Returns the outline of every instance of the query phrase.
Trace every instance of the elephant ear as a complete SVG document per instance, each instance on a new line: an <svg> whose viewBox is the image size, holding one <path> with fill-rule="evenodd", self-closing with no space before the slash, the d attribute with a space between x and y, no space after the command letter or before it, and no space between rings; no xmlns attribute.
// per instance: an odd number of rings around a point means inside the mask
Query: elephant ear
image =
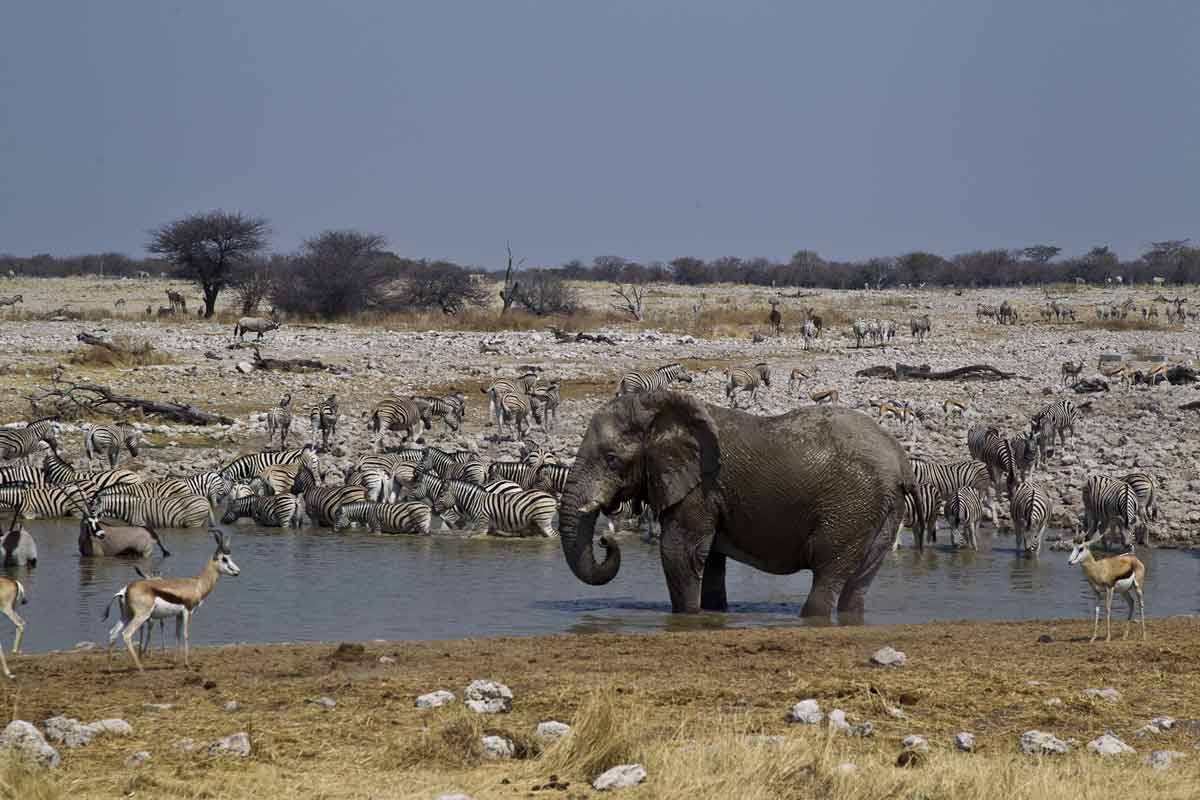
<svg viewBox="0 0 1200 800"><path fill-rule="evenodd" d="M657 511L677 504L698 485L715 479L720 469L720 448L716 426L704 404L689 395L674 392L661 391L639 397L647 423L645 445L647 499Z"/></svg>

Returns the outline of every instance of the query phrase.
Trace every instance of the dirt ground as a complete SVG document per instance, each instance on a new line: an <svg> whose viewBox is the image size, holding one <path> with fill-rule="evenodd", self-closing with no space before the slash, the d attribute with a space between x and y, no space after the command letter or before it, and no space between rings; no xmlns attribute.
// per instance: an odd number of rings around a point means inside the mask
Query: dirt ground
<svg viewBox="0 0 1200 800"><path fill-rule="evenodd" d="M1075 780L1079 797L1094 796L1077 772L1105 772L1115 761L1149 796L1190 797L1200 773L1200 695L1194 690L1200 633L1195 618L1150 620L1148 641L1087 643L1090 626L1083 621L833 628L829 627L446 641L222 647L196 650L192 671L156 655L145 675L133 673L124 655L109 663L103 653L56 653L11 659L18 680L0 687L0 701L12 717L36 722L61 713L84 720L119 717L134 726L130 738L102 738L79 750L62 749L63 766L36 779L48 798L177 797L431 798L457 790L476 797L529 797L555 773L568 790L541 790L555 797L596 796L588 785L599 770L630 759L646 764L650 778L627 797L712 796L1038 797ZM741 749L745 765L758 764L758 751L775 748L809 767L789 776L724 769L720 775L689 766L693 749ZM784 721L793 703L815 697L825 712L843 708L850 723L873 722L875 735L861 739ZM515 695L511 713L485 717L462 710L462 693L471 679L501 680ZM539 721L571 722L593 756L590 762L557 746L544 751L532 734ZM247 759L181 751L176 744L187 738L203 744L239 731L250 733L253 754ZM1018 737L1034 728L1073 742L1074 754L1039 759L1018 754ZM481 761L474 737L494 732L515 741L520 759ZM932 751L922 769L895 768L903 736L925 736ZM1086 743L1108 731L1138 750L1138 755L1104 759L1086 752ZM905 652L909 663L900 669L871 666L869 656L885 644ZM418 710L414 698L437 689L450 689L459 700L439 710ZM1154 748L1186 753L1170 770L1158 771L1139 763ZM1022 787L968 786L995 771L1025 775ZM1163 714L1178 720L1172 731L1139 739L1136 731ZM952 737L961 730L975 734L976 753L956 753ZM1111 687L1121 694L1117 703L1083 695L1083 689ZM856 778L829 774L847 760L860 768ZM152 755L141 767L125 766L128 756L143 749ZM306 701L321 697L337 701L331 710Z"/></svg>

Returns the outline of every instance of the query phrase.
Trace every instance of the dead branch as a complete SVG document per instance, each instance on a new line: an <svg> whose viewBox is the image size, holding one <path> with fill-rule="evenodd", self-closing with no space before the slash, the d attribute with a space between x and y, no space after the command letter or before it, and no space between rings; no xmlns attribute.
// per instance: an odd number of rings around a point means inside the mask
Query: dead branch
<svg viewBox="0 0 1200 800"><path fill-rule="evenodd" d="M86 345L104 349L114 353L126 354L128 351L108 341L106 341L92 334L80 331L76 337L78 341Z"/></svg>
<svg viewBox="0 0 1200 800"><path fill-rule="evenodd" d="M1000 380L1020 377L1015 373L1007 373L988 365L970 365L946 371L935 372L927 365L917 366L898 364L894 367L882 366L872 367L857 371L855 376L882 378L893 380L920 379L929 380Z"/></svg>
<svg viewBox="0 0 1200 800"><path fill-rule="evenodd" d="M58 386L26 396L35 416L42 415L47 411L39 405L48 401L52 403L55 414L74 409L87 412L111 413L115 409L124 412L139 410L146 414L158 415L177 422L200 425L222 424L229 425L235 422L232 418L200 410L188 404L150 400L119 394L105 386L87 382Z"/></svg>
<svg viewBox="0 0 1200 800"><path fill-rule="evenodd" d="M606 344L612 346L616 346L617 342L608 336L599 334L590 334L582 332L573 332L563 330L553 326L548 328L555 337L557 343L570 343L585 342Z"/></svg>
<svg viewBox="0 0 1200 800"><path fill-rule="evenodd" d="M629 287L619 286L612 291L612 296L623 301L622 303L613 303L612 308L629 314L637 321L642 322L645 316L644 301L650 291L644 287L630 285Z"/></svg>
<svg viewBox="0 0 1200 800"><path fill-rule="evenodd" d="M339 372L339 369L331 365L327 365L317 359L281 359L261 356L259 349L255 346L253 365L255 369L274 371L293 372L316 371L324 371Z"/></svg>

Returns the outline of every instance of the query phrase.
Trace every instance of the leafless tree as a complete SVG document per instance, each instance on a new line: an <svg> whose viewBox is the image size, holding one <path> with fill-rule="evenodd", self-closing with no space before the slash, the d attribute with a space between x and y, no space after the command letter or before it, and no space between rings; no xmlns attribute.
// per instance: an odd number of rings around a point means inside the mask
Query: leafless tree
<svg viewBox="0 0 1200 800"><path fill-rule="evenodd" d="M237 212L211 211L182 218L153 230L147 248L148 252L162 256L179 268L179 276L196 282L202 289L205 305L205 318L211 318L220 292L228 286L234 271L261 252L266 245L269 228L266 219L247 216Z"/></svg>
<svg viewBox="0 0 1200 800"><path fill-rule="evenodd" d="M622 302L614 302L612 305L615 309L629 314L640 323L645 317L645 311L644 302L649 293L648 288L631 285L627 288L622 285L613 290L612 297L617 298Z"/></svg>
<svg viewBox="0 0 1200 800"><path fill-rule="evenodd" d="M454 315L468 306L486 308L489 302L489 293L486 287L478 282L465 269L445 262L435 262L410 276L395 300L398 305L413 308L440 308L444 314Z"/></svg>
<svg viewBox="0 0 1200 800"><path fill-rule="evenodd" d="M503 286L500 292L502 303L502 314L507 313L517 300L520 289L519 283L514 272L514 267L518 269L526 262L522 259L514 264L514 259L510 245L506 245L507 257L507 262Z"/></svg>
<svg viewBox="0 0 1200 800"><path fill-rule="evenodd" d="M272 292L274 276L277 270L282 270L286 265L286 257L274 256L269 259L259 257L250 260L235 269L230 280L230 286L237 297L242 314L250 315L256 312L261 304Z"/></svg>
<svg viewBox="0 0 1200 800"><path fill-rule="evenodd" d="M515 302L527 311L539 316L554 314L572 314L579 309L578 293L566 284L559 275L547 270L528 270L514 276Z"/></svg>

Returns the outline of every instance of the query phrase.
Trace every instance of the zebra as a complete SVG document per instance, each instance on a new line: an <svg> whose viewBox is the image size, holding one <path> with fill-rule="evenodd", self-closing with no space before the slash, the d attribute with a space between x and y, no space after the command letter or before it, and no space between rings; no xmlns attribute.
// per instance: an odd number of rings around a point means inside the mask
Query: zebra
<svg viewBox="0 0 1200 800"><path fill-rule="evenodd" d="M760 385L770 388L771 382L771 375L769 366L764 362L760 362L750 367L736 367L729 369L726 373L727 380L725 393L733 408L737 406L735 394L739 391L748 392L752 402L757 402L757 392Z"/></svg>
<svg viewBox="0 0 1200 800"><path fill-rule="evenodd" d="M424 451L424 455L418 465L423 469L431 471L441 477L445 478L448 471L456 465L462 465L478 459L477 455L469 450L449 451L434 447L430 447Z"/></svg>
<svg viewBox="0 0 1200 800"><path fill-rule="evenodd" d="M619 381L617 395L651 392L660 389L667 388L671 382L692 383L693 377L681 363L672 363L659 367L652 371L632 371L624 373Z"/></svg>
<svg viewBox="0 0 1200 800"><path fill-rule="evenodd" d="M87 482L91 492L103 491L114 487L141 483L143 479L139 474L126 469L117 469L98 471L78 471L68 462L58 455L57 451L51 450L45 456L42 467L46 483L53 485L60 485Z"/></svg>
<svg viewBox="0 0 1200 800"><path fill-rule="evenodd" d="M1027 482L1021 482L1013 493L1010 502L1010 512L1012 517L1018 552L1022 552L1036 556L1040 555L1044 531L1049 521L1052 507L1048 493L1039 485Z"/></svg>
<svg viewBox="0 0 1200 800"><path fill-rule="evenodd" d="M484 482L482 485L485 491L495 494L503 494L520 493L526 491L521 485L512 481L504 479L496 479Z"/></svg>
<svg viewBox="0 0 1200 800"><path fill-rule="evenodd" d="M887 320L883 325L882 333L884 341L887 342L894 340L897 332L897 323L893 320Z"/></svg>
<svg viewBox="0 0 1200 800"><path fill-rule="evenodd" d="M983 456L984 446L988 438L1001 436L999 429L992 426L982 426L976 425L968 429L967 434L967 440L968 450L973 460L983 461Z"/></svg>
<svg viewBox="0 0 1200 800"><path fill-rule="evenodd" d="M432 429L431 407L427 406L423 409L417 401L411 398L389 397L377 402L370 415L369 429L374 433L373 452L379 453L383 436L386 431L405 432L406 441L415 441L417 435L426 429Z"/></svg>
<svg viewBox="0 0 1200 800"><path fill-rule="evenodd" d="M1012 457L1013 470L1018 481L1025 481L1033 469L1037 466L1039 459L1038 438L1031 433L1019 433L1007 440Z"/></svg>
<svg viewBox="0 0 1200 800"><path fill-rule="evenodd" d="M1082 416L1080 411L1071 400L1065 398L1046 405L1034 414L1030 421L1031 433L1039 435L1039 448L1043 457L1053 455L1054 435L1056 432L1060 442L1065 449L1068 430L1073 438L1075 434L1075 424L1081 420ZM1049 441L1046 440L1049 432Z"/></svg>
<svg viewBox="0 0 1200 800"><path fill-rule="evenodd" d="M818 329L811 319L805 321L802 327L802 331L804 342L803 349L808 351L816 340L818 333Z"/></svg>
<svg viewBox="0 0 1200 800"><path fill-rule="evenodd" d="M532 446L523 445L521 449L521 463L540 467L544 465L558 463L557 456L550 450L540 445L533 444Z"/></svg>
<svg viewBox="0 0 1200 800"><path fill-rule="evenodd" d="M287 439L293 419L293 414L291 409L292 395L288 393L282 397L278 405L270 409L267 414L268 448L273 441L277 431L279 434L281 451L285 448Z"/></svg>
<svg viewBox="0 0 1200 800"><path fill-rule="evenodd" d="M444 488L445 481L433 473L418 469L410 479L401 480L398 495L400 499L423 500L432 500L440 495Z"/></svg>
<svg viewBox="0 0 1200 800"><path fill-rule="evenodd" d="M546 464L538 468L531 488L549 492L560 496L565 490L566 483L570 472L570 466L556 464Z"/></svg>
<svg viewBox="0 0 1200 800"><path fill-rule="evenodd" d="M463 481L449 480L444 482L443 490L433 501L433 511L440 514L442 508L453 508L461 514L464 519L487 524L489 535L501 531L521 534L529 530L536 530L546 537L557 536L552 523L557 510L557 502L553 496L545 492L535 491L526 491L503 494L490 493L480 486Z"/></svg>
<svg viewBox="0 0 1200 800"><path fill-rule="evenodd" d="M71 487L41 486L26 488L10 486L0 488L0 508L15 510L21 519L54 519L74 516L81 517L86 514L77 492L70 491Z"/></svg>
<svg viewBox="0 0 1200 800"><path fill-rule="evenodd" d="M501 428L504 418L502 403L503 398L511 394L525 396L531 394L537 386L538 376L536 372L527 371L518 379L503 379L495 381L489 388L480 390L488 396L490 408L497 428Z"/></svg>
<svg viewBox="0 0 1200 800"><path fill-rule="evenodd" d="M291 450L267 451L246 455L235 459L220 469L218 473L221 477L236 482L250 480L265 468L275 465L303 462L309 464L314 474L319 474L317 457L312 445L307 444L300 448Z"/></svg>
<svg viewBox="0 0 1200 800"><path fill-rule="evenodd" d="M945 505L944 516L952 531L952 540L957 546L960 530L965 544L973 550L978 550L977 529L983 516L983 512L980 493L975 488L963 487L955 491Z"/></svg>
<svg viewBox="0 0 1200 800"><path fill-rule="evenodd" d="M912 492L905 492L905 516L901 525L897 527L892 549L897 550L901 541L900 531L906 524L912 533L915 547L922 552L925 544L936 542L936 521L940 511L941 502L937 489L929 484L918 483Z"/></svg>
<svg viewBox="0 0 1200 800"><path fill-rule="evenodd" d="M991 482L991 490L988 501L992 511L993 525L996 521L996 507L1001 491L1001 482L1004 481L1004 490L1010 499L1016 484L1013 456L1007 439L997 435L987 437L983 444L982 461L986 464Z"/></svg>
<svg viewBox="0 0 1200 800"><path fill-rule="evenodd" d="M131 525L155 528L191 528L215 525L215 518L210 504L206 498L190 495L176 495L164 497L145 498L112 493L98 496L91 505L89 517L112 516Z"/></svg>
<svg viewBox="0 0 1200 800"><path fill-rule="evenodd" d="M448 468L444 477L466 480L474 483L481 484L485 482L487 469L486 465L481 461L477 459L471 461L455 464Z"/></svg>
<svg viewBox="0 0 1200 800"><path fill-rule="evenodd" d="M303 526L304 514L304 502L302 498L289 494L279 494L265 497L255 496L226 501L221 519L222 524L231 524L244 517L251 517L260 525L266 527L297 528Z"/></svg>
<svg viewBox="0 0 1200 800"><path fill-rule="evenodd" d="M167 288L166 293L170 307L177 312L186 313L187 311L186 297L181 293Z"/></svg>
<svg viewBox="0 0 1200 800"><path fill-rule="evenodd" d="M131 457L138 457L141 434L135 427L125 423L108 425L93 425L88 428L84 437L85 453L89 463L95 458L106 454L110 468L115 469L119 461L122 447L128 450Z"/></svg>
<svg viewBox="0 0 1200 800"><path fill-rule="evenodd" d="M931 330L931 323L928 313L919 317L910 317L910 326L911 336L922 343Z"/></svg>
<svg viewBox="0 0 1200 800"><path fill-rule="evenodd" d="M867 338L869 334L869 326L863 319L856 319L852 326L852 330L856 341L856 348L861 348L863 340Z"/></svg>
<svg viewBox="0 0 1200 800"><path fill-rule="evenodd" d="M332 394L323 401L313 406L310 412L310 417L312 444L315 450L318 432L321 436L321 451L327 451L330 435L336 435L336 429L339 418L339 412L336 394Z"/></svg>
<svg viewBox="0 0 1200 800"><path fill-rule="evenodd" d="M871 339L873 341L878 344L882 342L882 324L877 320L873 320L868 322L867 326L868 330L868 335Z"/></svg>
<svg viewBox="0 0 1200 800"><path fill-rule="evenodd" d="M560 387L558 383L552 383L545 387L537 387L530 396L531 408L534 418L548 434L556 426L558 409L561 402Z"/></svg>
<svg viewBox="0 0 1200 800"><path fill-rule="evenodd" d="M524 464L520 462L496 461L488 466L486 478L489 481L501 478L512 481L518 484L524 489L531 489L540 469L535 465Z"/></svg>
<svg viewBox="0 0 1200 800"><path fill-rule="evenodd" d="M0 486L15 485L23 487L44 486L49 485L42 469L38 467L26 466L11 466L0 468Z"/></svg>
<svg viewBox="0 0 1200 800"><path fill-rule="evenodd" d="M1083 490L1084 516L1084 538L1090 538L1095 534L1103 538L1107 550L1107 532L1115 524L1121 535L1122 546L1129 550L1133 550L1134 542L1129 533L1137 530L1140 516L1137 494L1131 485L1122 480L1095 475L1088 477ZM1147 535L1142 544L1149 544Z"/></svg>
<svg viewBox="0 0 1200 800"><path fill-rule="evenodd" d="M386 503L363 501L344 504L336 510L333 528L335 532L353 523L365 526L373 533L429 535L432 518L432 508L423 502Z"/></svg>
<svg viewBox="0 0 1200 800"><path fill-rule="evenodd" d="M510 428L514 433L514 439L524 439L531 426L530 418L533 414L533 408L528 395L513 393L506 393L499 397L499 406L501 414L500 436L505 428Z"/></svg>
<svg viewBox="0 0 1200 800"><path fill-rule="evenodd" d="M261 340L264 333L276 330L280 327L280 322L273 319L268 319L248 317L243 317L236 322L233 332L233 337L239 341L244 341L244 335L248 332L253 332L257 334L257 340Z"/></svg>
<svg viewBox="0 0 1200 800"><path fill-rule="evenodd" d="M1156 478L1147 472L1135 472L1126 475L1121 479L1132 488L1138 503L1140 520L1139 527L1146 531L1145 535L1146 541L1149 541L1149 523L1158 519L1158 510L1156 492Z"/></svg>
<svg viewBox="0 0 1200 800"><path fill-rule="evenodd" d="M28 463L31 455L38 449L41 442L45 442L53 452L58 450L57 432L55 424L48 419L32 422L21 428L0 428L0 460L13 460L20 459L22 463Z"/></svg>
<svg viewBox="0 0 1200 800"><path fill-rule="evenodd" d="M255 495L264 496L292 493L300 471L305 466L304 462L294 462L292 463L271 465L262 470L250 480L249 484Z"/></svg>
<svg viewBox="0 0 1200 800"><path fill-rule="evenodd" d="M427 396L414 396L412 400L416 403L421 419L430 419L430 430L432 421L440 418L446 431L455 433L462 425L463 405L445 397Z"/></svg>
<svg viewBox="0 0 1200 800"><path fill-rule="evenodd" d="M359 486L334 486L328 487L314 486L303 493L303 498L308 516L318 525L328 527L333 526L338 508L347 503L368 500L367 490Z"/></svg>
<svg viewBox="0 0 1200 800"><path fill-rule="evenodd" d="M986 494L992 485L987 465L977 460L972 460L942 463L914 459L910 459L911 467L918 483L933 486L943 500L951 497L961 488L970 488L981 494Z"/></svg>
<svg viewBox="0 0 1200 800"><path fill-rule="evenodd" d="M207 498L211 503L218 503L231 494L233 487L232 481L227 480L215 472L205 472L182 478L169 478L136 484L127 484L110 487L102 491L141 497L164 497L176 495L190 495Z"/></svg>
<svg viewBox="0 0 1200 800"><path fill-rule="evenodd" d="M360 486L366 489L370 501L379 502L386 502L390 500L393 494L395 485L393 476L383 469L373 468L351 470L346 476L344 486Z"/></svg>
<svg viewBox="0 0 1200 800"><path fill-rule="evenodd" d="M3 307L7 306L12 308L15 313L15 305L19 303L23 303L23 294L17 294L12 296L0 296L0 307Z"/></svg>

